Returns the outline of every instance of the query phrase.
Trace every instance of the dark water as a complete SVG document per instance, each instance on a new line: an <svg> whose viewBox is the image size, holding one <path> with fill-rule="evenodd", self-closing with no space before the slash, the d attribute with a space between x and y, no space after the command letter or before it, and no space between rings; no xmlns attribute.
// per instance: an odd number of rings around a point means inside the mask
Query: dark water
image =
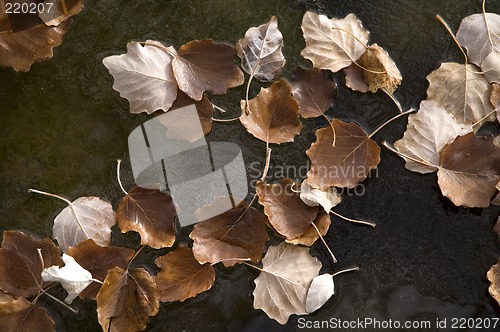
<svg viewBox="0 0 500 332"><path fill-rule="evenodd" d="M287 60L284 76L289 78L296 65L310 66L299 54L304 45L299 23L306 8L339 17L354 12L372 34L370 39L387 49L400 69L404 79L396 94L405 109L417 106L424 97L427 86L425 77L443 61L462 61L460 53L444 29L433 17L440 13L455 31L464 16L481 11L481 2L445 0L405 1L382 0L362 1L160 1L88 0L83 12L75 18L62 46L57 48L53 59L33 66L29 74L0 69L0 229L23 229L40 236L50 236L53 217L65 206L62 202L28 194L26 189L33 188L64 194L71 198L96 195L116 204L121 198L114 172L116 159L124 159L123 173L126 186L133 184L128 161L127 138L132 130L146 120L148 116L128 114L128 103L112 90L112 78L100 61L108 55L125 52L127 41L155 39L177 47L193 39L211 38L234 44L248 28L268 21L271 15L276 15L285 40L284 54ZM326 239L341 262L333 267L324 248L320 243L313 246L312 253L320 258L327 273L353 263L359 264L361 272L336 277L336 296L307 320L352 319L370 317L385 320L425 319L430 320L458 317L500 317L498 305L488 296L485 275L500 253L490 230L499 213L499 208L477 209L456 208L440 194L435 175L419 175L406 170L401 159L382 149L378 175L364 182L366 193L360 196L346 197L336 211L348 216L373 220L378 224L376 229L360 227L335 219ZM255 271L240 266L233 269L217 268L217 281L211 290L183 303L163 304L158 315L150 320L148 331L258 331L299 330L298 317L294 317L283 327L252 307ZM384 94L358 94L345 89L342 75L333 75L339 86L339 95L329 115L357 122L370 131L397 111ZM73 315L49 299L41 303L51 310L59 331L99 331L94 304L75 301L80 314ZM314 139L313 130L326 125L319 119L304 121L304 130L294 145L274 146L272 167L306 165L307 158L304 152ZM246 161L264 161L264 145L245 132L239 123L215 125L207 140L234 142L242 147ZM238 114L244 88L238 88L222 97L211 98L216 104L228 110L228 117ZM394 141L402 136L406 122L401 119L375 136L376 141ZM133 246L136 236L123 237L115 232L114 242ZM488 1L489 10L500 14L500 0ZM252 96L258 92L259 84L253 84ZM158 255L152 251L144 259ZM186 231L180 241L186 241Z"/></svg>

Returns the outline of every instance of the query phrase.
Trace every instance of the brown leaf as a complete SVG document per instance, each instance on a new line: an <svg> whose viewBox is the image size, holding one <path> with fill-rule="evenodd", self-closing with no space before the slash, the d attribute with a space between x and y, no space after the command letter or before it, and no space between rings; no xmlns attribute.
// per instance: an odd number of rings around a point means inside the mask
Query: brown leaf
<svg viewBox="0 0 500 332"><path fill-rule="evenodd" d="M83 6L83 0L45 0L45 11L39 13L39 16L42 20L47 26L56 26L65 21L69 18L77 14L82 10ZM47 3L52 3L54 6L49 7Z"/></svg>
<svg viewBox="0 0 500 332"><path fill-rule="evenodd" d="M0 301L0 324L2 332L30 332L34 331L41 332L50 332L54 331L54 321L49 316L45 309L30 302L23 297L16 299L12 297L4 297Z"/></svg>
<svg viewBox="0 0 500 332"><path fill-rule="evenodd" d="M311 118L323 115L326 111L332 107L337 88L336 83L327 78L324 72L319 69L313 69L309 70L298 67L295 71L294 76L291 82L292 88L292 96L297 101L300 115L305 118Z"/></svg>
<svg viewBox="0 0 500 332"><path fill-rule="evenodd" d="M215 272L211 264L200 264L195 258L191 249L186 247L180 247L164 256L158 257L155 262L161 270L156 276L155 280L158 288L159 296L160 301L164 302L183 301L210 289L213 285L215 281Z"/></svg>
<svg viewBox="0 0 500 332"><path fill-rule="evenodd" d="M131 270L124 270L119 267L116 267L109 271L105 280L97 296L97 308L98 320L103 330L111 332L130 332L141 331L145 329L149 320L149 316L153 316L157 314L159 310L159 303L158 294L154 279L148 272L142 268Z"/></svg>
<svg viewBox="0 0 500 332"><path fill-rule="evenodd" d="M369 87L367 83L363 79L363 70L358 65L353 64L348 67L344 69L345 75L345 80L346 86L355 91L365 93L369 91Z"/></svg>
<svg viewBox="0 0 500 332"><path fill-rule="evenodd" d="M139 187L133 187L119 204L116 213L120 230L124 233L131 231L137 231L141 236L141 244L149 246L156 249L172 246L175 241L174 223L174 219L176 215L176 210L171 196L158 190L150 189L146 189Z"/></svg>
<svg viewBox="0 0 500 332"><path fill-rule="evenodd" d="M201 100L203 96L203 91L209 91L216 95L224 94L227 89L241 85L244 81L244 76L242 71L235 65L234 60L237 51L234 47L224 44L216 44L210 39L204 40L195 40L181 46L176 57L172 60L172 65L177 83L180 89L190 97L196 100Z"/></svg>
<svg viewBox="0 0 500 332"><path fill-rule="evenodd" d="M361 66L370 70L371 71L363 70L363 79L368 85L370 92L375 93L379 88L387 93L392 95L401 83L402 77L396 65L385 50L375 43L369 46L360 58L358 62ZM375 73L373 72L384 72L383 74Z"/></svg>
<svg viewBox="0 0 500 332"><path fill-rule="evenodd" d="M286 242L292 244L297 245L312 246L319 237L318 233L315 227L311 225L306 231L306 232L297 238L289 240L290 239L285 239ZM314 221L314 223L319 230L322 236L325 236L331 224L331 220L329 214L322 211L319 213Z"/></svg>
<svg viewBox="0 0 500 332"><path fill-rule="evenodd" d="M264 206L264 213L268 216L270 224L282 235L289 239L294 239L305 233L318 214L319 207L309 207L302 201L298 193L299 185L288 178L282 179L279 184L267 184L263 182L258 182L256 186L256 191L259 197L259 203Z"/></svg>
<svg viewBox="0 0 500 332"><path fill-rule="evenodd" d="M240 117L240 121L251 134L262 141L279 144L287 142L293 142L295 136L300 133L302 125L299 119L298 108L298 104L291 96L291 85L284 79L280 79L272 84L269 88L262 88L257 96L253 99L249 101L249 115L245 109L245 100L241 101L242 114Z"/></svg>
<svg viewBox="0 0 500 332"><path fill-rule="evenodd" d="M448 197L456 206L479 207L488 207L491 199L496 191L495 187L500 180L500 147L493 144L492 137L488 136L481 137L475 136L472 132L464 136L457 137L454 142L444 147L442 151L438 173L438 183L444 196Z"/></svg>
<svg viewBox="0 0 500 332"><path fill-rule="evenodd" d="M336 140L333 146L333 132L331 127L320 128L316 132L316 140L306 152L311 161L311 167L307 175L307 182L313 187L324 190L331 186L352 188L367 177L371 169L375 169L380 161L380 148L356 123L347 123L333 118L332 124L335 129Z"/></svg>
<svg viewBox="0 0 500 332"><path fill-rule="evenodd" d="M500 122L500 84L496 83L493 83L490 97L490 101L495 109L496 111L497 120Z"/></svg>
<svg viewBox="0 0 500 332"><path fill-rule="evenodd" d="M491 267L487 273L487 278L490 282L491 284L488 289L491 296L500 304L500 258L498 258L496 264Z"/></svg>
<svg viewBox="0 0 500 332"><path fill-rule="evenodd" d="M118 267L126 270L129 260L134 256L134 250L120 247L105 247L97 245L92 239L90 239L83 242L81 242L75 247L70 247L66 253L74 258L80 265L91 273L94 279L103 281L106 277L108 270ZM80 298L85 299L95 300L97 294L102 285L94 282L87 287L84 291L80 293Z"/></svg>
<svg viewBox="0 0 500 332"><path fill-rule="evenodd" d="M193 254L200 263L214 263L222 262L227 268L241 262L241 259L249 259L256 263L261 259L264 252L265 243L269 240L265 225L267 220L263 214L252 207L249 207L243 202L235 207L220 214L197 223L189 236L193 241ZM240 261L230 259L239 258Z"/></svg>
<svg viewBox="0 0 500 332"><path fill-rule="evenodd" d="M496 188L498 192L498 193L495 198L491 201L491 204L498 206L500 206L500 180L498 184L497 182ZM500 242L500 238L499 236L499 240Z"/></svg>
<svg viewBox="0 0 500 332"><path fill-rule="evenodd" d="M18 231L5 230L3 236L2 247L0 251L0 289L15 296L21 296L28 297L37 295L40 290L47 284L42 281L41 274L43 269L55 265L63 265L60 255L59 249L50 239L36 240L30 236ZM42 264L40 255L37 249L41 249L43 260Z"/></svg>

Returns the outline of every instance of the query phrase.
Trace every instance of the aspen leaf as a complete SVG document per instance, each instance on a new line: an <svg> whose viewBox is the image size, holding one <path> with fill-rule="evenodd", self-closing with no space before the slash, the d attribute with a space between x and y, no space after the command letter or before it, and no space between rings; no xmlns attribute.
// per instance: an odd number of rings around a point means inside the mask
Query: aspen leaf
<svg viewBox="0 0 500 332"><path fill-rule="evenodd" d="M487 274L487 278L490 282L491 283L488 289L491 296L500 304L500 257L495 264L488 270Z"/></svg>
<svg viewBox="0 0 500 332"><path fill-rule="evenodd" d="M306 310L308 313L312 313L321 307L333 296L334 292L334 284L332 275L328 274L323 274L315 277L312 281L310 286L308 290L306 301Z"/></svg>
<svg viewBox="0 0 500 332"><path fill-rule="evenodd" d="M321 205L325 212L329 213L330 210L335 206L341 203L342 197L338 192L335 187L331 187L324 190L316 189L309 185L307 181L303 181L301 185L300 194L300 198L306 205L311 206L316 206Z"/></svg>
<svg viewBox="0 0 500 332"><path fill-rule="evenodd" d="M183 301L210 289L213 285L215 281L215 271L210 263L200 264L195 258L191 249L186 247L180 247L166 255L158 257L155 261L156 265L161 269L157 274L155 278L158 289L159 297L160 301L164 302Z"/></svg>
<svg viewBox="0 0 500 332"><path fill-rule="evenodd" d="M309 254L309 249L304 247L299 247L282 242L277 246L270 246L262 261L263 264L262 271L255 280L254 299L254 309L261 309L271 318L284 325L292 314L303 315L308 314L306 307L306 302L307 292L312 281L318 274L322 264Z"/></svg>
<svg viewBox="0 0 500 332"><path fill-rule="evenodd" d="M491 83L500 83L500 50L490 53L482 62L481 66L481 70L484 72L484 76L487 81Z"/></svg>
<svg viewBox="0 0 500 332"><path fill-rule="evenodd" d="M292 244L297 245L312 246L319 237L318 232L316 228L318 229L321 236L325 236L331 224L331 220L329 214L322 211L318 213L316 218L313 222L316 226L311 225L302 235L296 238L292 239L285 239L286 242Z"/></svg>
<svg viewBox="0 0 500 332"><path fill-rule="evenodd" d="M356 65L353 64L348 67L344 69L345 77L345 85L354 91L365 93L369 91L369 87L367 83L363 79L363 69Z"/></svg>
<svg viewBox="0 0 500 332"><path fill-rule="evenodd" d="M261 81L272 81L280 74L286 62L281 50L283 45L283 37L278 27L278 22L276 17L272 16L269 22L261 25L257 27L253 27L247 30L244 37L239 40L236 45L237 54L241 59L241 65L245 72Z"/></svg>
<svg viewBox="0 0 500 332"><path fill-rule="evenodd" d="M38 14L42 21L48 26L56 26L65 21L71 17L81 12L83 6L84 0L46 0L44 3L44 10ZM52 3L52 6L49 6L49 3Z"/></svg>
<svg viewBox="0 0 500 332"><path fill-rule="evenodd" d="M32 303L23 297L16 298L2 294L3 299L0 299L0 325L3 332L28 332L32 331L49 332L54 331L54 321L49 316L45 308L43 308Z"/></svg>

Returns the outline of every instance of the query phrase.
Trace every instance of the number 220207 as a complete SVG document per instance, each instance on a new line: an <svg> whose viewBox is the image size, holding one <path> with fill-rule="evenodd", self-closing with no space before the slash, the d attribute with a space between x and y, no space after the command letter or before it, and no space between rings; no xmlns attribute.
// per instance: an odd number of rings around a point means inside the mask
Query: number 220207
<svg viewBox="0 0 500 332"><path fill-rule="evenodd" d="M38 3L40 4L34 3L6 3L6 14L16 14L20 13L25 14L36 14L44 12L50 13L54 3Z"/></svg>

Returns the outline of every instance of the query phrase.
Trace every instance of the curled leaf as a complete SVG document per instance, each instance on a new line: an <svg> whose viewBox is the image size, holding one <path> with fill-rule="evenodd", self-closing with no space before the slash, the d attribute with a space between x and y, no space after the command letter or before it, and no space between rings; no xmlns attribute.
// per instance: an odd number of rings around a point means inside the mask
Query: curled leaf
<svg viewBox="0 0 500 332"><path fill-rule="evenodd" d="M335 187L331 187L324 190L316 189L309 185L306 180L301 183L300 196L301 199L306 205L311 206L316 206L321 205L325 212L329 213L332 208L340 203L342 199L341 195L338 192Z"/></svg>
<svg viewBox="0 0 500 332"><path fill-rule="evenodd" d="M334 284L332 275L328 274L323 274L315 277L312 281L310 286L308 290L306 302L306 310L308 313L312 313L321 307L333 296L334 292Z"/></svg>
<svg viewBox="0 0 500 332"><path fill-rule="evenodd" d="M500 257L495 264L488 270L487 275L486 275L491 284L488 289L491 296L500 304Z"/></svg>

